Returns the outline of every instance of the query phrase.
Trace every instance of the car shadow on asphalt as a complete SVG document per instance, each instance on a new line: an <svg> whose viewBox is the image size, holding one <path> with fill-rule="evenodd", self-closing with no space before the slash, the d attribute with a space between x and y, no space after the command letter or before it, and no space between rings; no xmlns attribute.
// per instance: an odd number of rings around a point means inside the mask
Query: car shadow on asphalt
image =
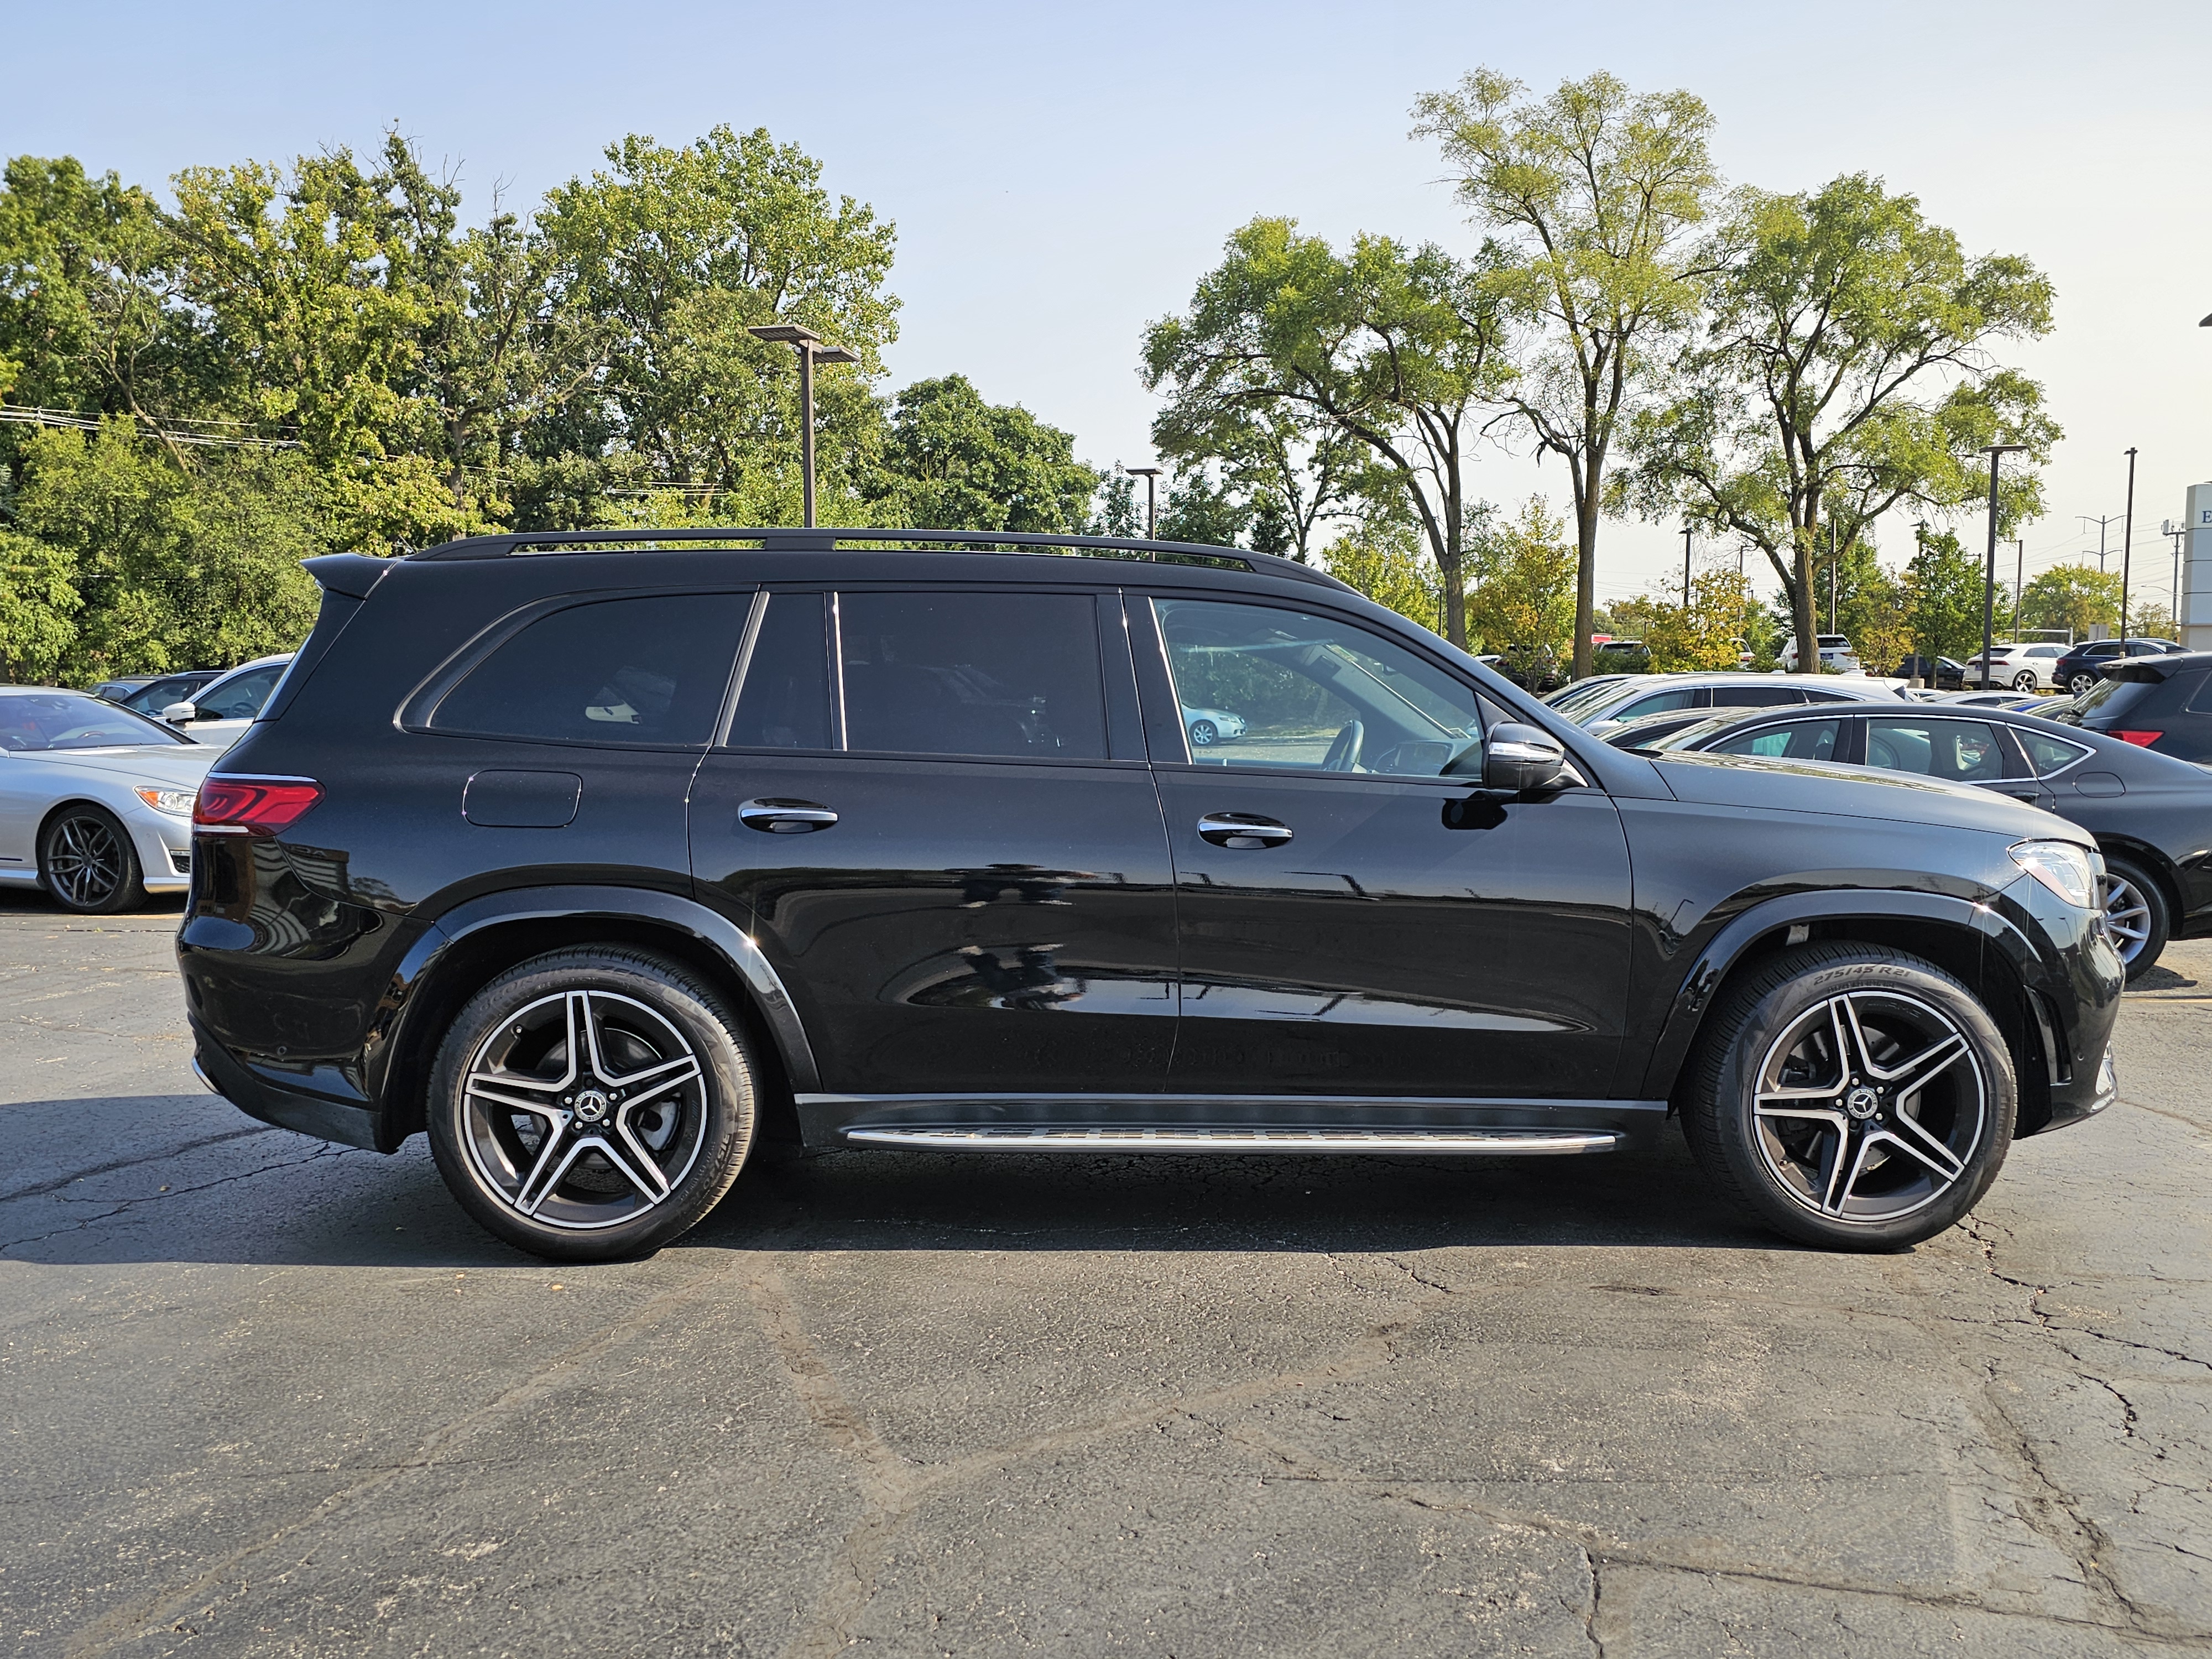
<svg viewBox="0 0 2212 1659"><path fill-rule="evenodd" d="M1638 1247L1771 1250L1792 1248L1726 1206L1671 1132L1658 1148L1593 1157L1528 1159L1389 1157L959 1154L874 1151L804 1155L775 1147L754 1159L718 1208L672 1248L693 1251L1154 1251L1378 1255L1437 1248ZM391 1158L227 1120L186 1131L174 1156L161 1152L0 1202L0 1260L80 1264L182 1262L249 1265L466 1268L531 1266L534 1259L483 1234L450 1197L419 1137ZM83 1103L38 1103L0 1109L0 1158L15 1125L29 1126L40 1108Z"/></svg>

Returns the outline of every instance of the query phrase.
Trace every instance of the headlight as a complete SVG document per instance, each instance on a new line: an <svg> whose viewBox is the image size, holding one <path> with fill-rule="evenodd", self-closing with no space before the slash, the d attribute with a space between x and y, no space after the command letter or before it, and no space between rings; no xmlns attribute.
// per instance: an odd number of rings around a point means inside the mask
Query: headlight
<svg viewBox="0 0 2212 1659"><path fill-rule="evenodd" d="M2016 843L2008 849L2012 860L2064 901L2077 907L2094 909L2100 907L2097 874L2088 851L2071 842L2039 840Z"/></svg>
<svg viewBox="0 0 2212 1659"><path fill-rule="evenodd" d="M139 787L133 791L147 805L162 812L188 818L193 811L196 791Z"/></svg>

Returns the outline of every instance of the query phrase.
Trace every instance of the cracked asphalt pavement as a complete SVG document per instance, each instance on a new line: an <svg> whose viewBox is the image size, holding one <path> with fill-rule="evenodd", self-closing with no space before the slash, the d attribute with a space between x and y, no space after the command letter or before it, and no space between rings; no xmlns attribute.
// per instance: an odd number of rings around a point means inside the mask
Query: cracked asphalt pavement
<svg viewBox="0 0 2212 1659"><path fill-rule="evenodd" d="M166 911L86 921L0 899L0 1650L40 1655L2078 1655L2212 1649L2212 941L2175 945L2121 1020L2122 1102L2094 1124L2019 1145L1972 1224L1899 1257L1829 1256L1779 1243L1717 1205L1678 1139L1655 1155L1532 1162L1115 1159L855 1153L755 1167L698 1231L647 1262L557 1271L491 1243L451 1204L419 1139L390 1159L256 1126L192 1080Z"/></svg>

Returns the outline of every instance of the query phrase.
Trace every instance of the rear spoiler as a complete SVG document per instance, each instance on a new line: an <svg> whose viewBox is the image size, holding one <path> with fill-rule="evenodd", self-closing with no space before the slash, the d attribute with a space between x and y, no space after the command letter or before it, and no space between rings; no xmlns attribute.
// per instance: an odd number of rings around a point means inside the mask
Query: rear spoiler
<svg viewBox="0 0 2212 1659"><path fill-rule="evenodd" d="M325 592L365 600L375 585L391 570L392 561L355 553L341 553L312 557L302 562L303 567Z"/></svg>

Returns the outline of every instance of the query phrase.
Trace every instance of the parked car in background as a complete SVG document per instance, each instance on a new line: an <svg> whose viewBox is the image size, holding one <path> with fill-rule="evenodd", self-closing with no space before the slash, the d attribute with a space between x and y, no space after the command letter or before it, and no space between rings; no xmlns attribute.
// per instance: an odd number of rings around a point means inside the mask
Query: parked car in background
<svg viewBox="0 0 2212 1659"><path fill-rule="evenodd" d="M2182 653L2139 656L2106 664L2102 678L2070 705L2054 713L2056 719L2185 761L2212 765L2212 653Z"/></svg>
<svg viewBox="0 0 2212 1659"><path fill-rule="evenodd" d="M2089 835L2015 802L1869 773L1843 777L1692 754L1650 761L1609 748L1460 651L1310 567L1252 552L1121 542L889 529L530 534L479 538L401 557L311 559L325 606L295 675L210 775L196 815L194 892L177 945L198 1063L213 1085L258 1118L389 1153L423 1131L457 1203L502 1240L556 1260L625 1260L681 1236L725 1197L758 1140L947 1152L1591 1155L1650 1144L1678 1119L1720 1190L1782 1233L1832 1248L1893 1251L1958 1223L1993 1181L2012 1139L2091 1119L2118 1097L2111 1042L2124 973L2104 936ZM1230 704L1249 722L1244 744L1194 747L1180 711Z"/></svg>
<svg viewBox="0 0 2212 1659"><path fill-rule="evenodd" d="M133 908L150 893L177 891L187 884L191 856L191 819L196 792L220 751L190 742L167 726L88 694L56 689L0 686L0 884L43 887L64 909L95 915Z"/></svg>
<svg viewBox="0 0 2212 1659"><path fill-rule="evenodd" d="M119 677L104 680L91 688L88 695L120 706L125 697L146 686L155 683L160 677L149 675Z"/></svg>
<svg viewBox="0 0 2212 1659"><path fill-rule="evenodd" d="M1592 675L1564 686L1544 696L1543 701L1564 714L1604 694L1606 689L1632 678L1641 678L1621 671Z"/></svg>
<svg viewBox="0 0 2212 1659"><path fill-rule="evenodd" d="M1966 667L1948 657L1914 653L1902 658L1894 671L1894 678L1908 680L1919 679L1925 686L1942 690L1962 690L1966 683Z"/></svg>
<svg viewBox="0 0 2212 1659"><path fill-rule="evenodd" d="M1863 665L1848 637L1838 634L1823 634L1816 636L1821 667L1844 674L1862 672ZM1784 672L1796 672L1797 665L1796 641L1793 636L1785 644L1778 659Z"/></svg>
<svg viewBox="0 0 2212 1659"><path fill-rule="evenodd" d="M217 748L227 748L252 724L273 692L293 657L289 652L255 659L215 678L190 699L176 701L161 710L160 719L183 730L192 741Z"/></svg>
<svg viewBox="0 0 2212 1659"><path fill-rule="evenodd" d="M2051 665L2054 682L2069 695L2077 698L2093 688L2106 665L2124 660L2183 653L2184 647L2175 641L2150 638L2131 637L2081 642L2069 648Z"/></svg>
<svg viewBox="0 0 2212 1659"><path fill-rule="evenodd" d="M1593 647L1592 665L1595 672L1649 672L1650 665L1650 653L1641 639L1613 639L1597 643Z"/></svg>
<svg viewBox="0 0 2212 1659"><path fill-rule="evenodd" d="M1763 675L1716 672L1632 677L1589 701L1560 711L1599 737L1608 736L1617 726L1650 715L1686 710L1800 705L1808 702L1898 701L1897 692L1886 684L1861 678Z"/></svg>
<svg viewBox="0 0 2212 1659"><path fill-rule="evenodd" d="M1990 652L1989 680L1992 688L2005 687L2023 692L2055 687L2060 684L2056 669L2071 647L2054 642L1996 644ZM1978 651L1964 664L1969 686L1979 688L1982 683L1982 656Z"/></svg>
<svg viewBox="0 0 2212 1659"><path fill-rule="evenodd" d="M2012 709L1918 705L1899 712L1865 708L1845 714L1803 709L1713 719L1647 743L1645 753L1699 752L1869 767L1978 787L2054 812L2091 831L2104 857L2102 894L2109 931L2131 978L2139 978L2156 963L2169 939L2212 934L2212 772L2111 737Z"/></svg>
<svg viewBox="0 0 2212 1659"><path fill-rule="evenodd" d="M187 700L222 677L225 670L194 670L172 673L153 680L115 701L134 712L158 719L163 710L179 701Z"/></svg>
<svg viewBox="0 0 2212 1659"><path fill-rule="evenodd" d="M1241 715L1231 711L1210 708L1194 708L1185 706L1181 711L1190 741L1196 747L1208 747L1218 742L1233 741L1243 737L1246 730L1246 722Z"/></svg>

